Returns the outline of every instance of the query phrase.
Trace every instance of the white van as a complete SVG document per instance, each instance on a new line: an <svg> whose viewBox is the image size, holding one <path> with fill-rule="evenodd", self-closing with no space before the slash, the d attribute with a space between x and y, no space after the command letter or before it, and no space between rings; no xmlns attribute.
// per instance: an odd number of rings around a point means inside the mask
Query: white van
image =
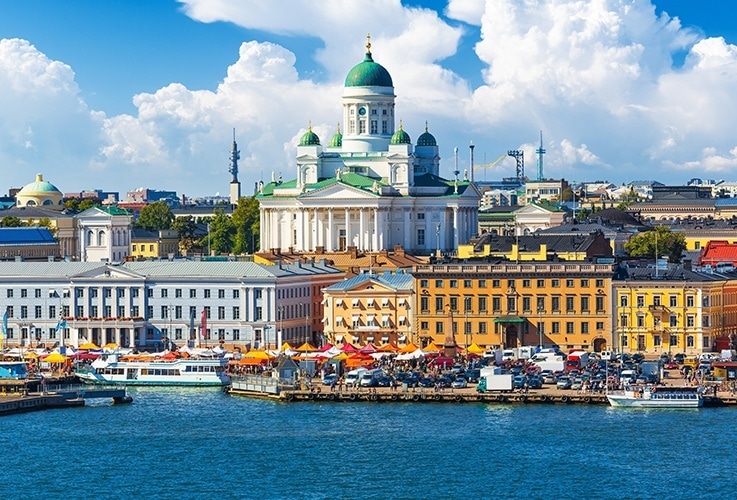
<svg viewBox="0 0 737 500"><path fill-rule="evenodd" d="M358 369L350 371L346 374L345 383L347 387L354 387L358 385L363 374L368 371L366 368L358 368Z"/></svg>
<svg viewBox="0 0 737 500"><path fill-rule="evenodd" d="M611 351L601 351L600 355L602 360L607 361L611 361L613 358L613 352Z"/></svg>
<svg viewBox="0 0 737 500"><path fill-rule="evenodd" d="M622 370L620 377L620 383L625 384L635 383L638 375L636 370Z"/></svg>
<svg viewBox="0 0 737 500"><path fill-rule="evenodd" d="M376 367L376 369L364 371L361 376L359 380L359 386L364 387L374 387L378 385L379 380L384 374L382 369Z"/></svg>

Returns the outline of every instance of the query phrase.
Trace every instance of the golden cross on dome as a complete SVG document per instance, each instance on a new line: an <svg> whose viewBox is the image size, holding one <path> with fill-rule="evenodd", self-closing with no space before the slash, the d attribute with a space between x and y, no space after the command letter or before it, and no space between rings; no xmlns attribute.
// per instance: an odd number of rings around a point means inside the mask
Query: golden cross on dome
<svg viewBox="0 0 737 500"><path fill-rule="evenodd" d="M371 41L370 43L371 36L369 32L366 37L367 38L367 42L366 47L368 53L370 53L371 45Z"/></svg>

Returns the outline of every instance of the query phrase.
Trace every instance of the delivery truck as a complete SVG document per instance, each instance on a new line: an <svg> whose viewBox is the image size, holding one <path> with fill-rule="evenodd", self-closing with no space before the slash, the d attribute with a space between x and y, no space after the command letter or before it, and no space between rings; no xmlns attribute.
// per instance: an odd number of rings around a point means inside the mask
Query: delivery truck
<svg viewBox="0 0 737 500"><path fill-rule="evenodd" d="M477 386L477 391L481 393L492 392L510 392L513 388L513 378L512 374L496 374L492 371L490 372L482 368L480 380Z"/></svg>

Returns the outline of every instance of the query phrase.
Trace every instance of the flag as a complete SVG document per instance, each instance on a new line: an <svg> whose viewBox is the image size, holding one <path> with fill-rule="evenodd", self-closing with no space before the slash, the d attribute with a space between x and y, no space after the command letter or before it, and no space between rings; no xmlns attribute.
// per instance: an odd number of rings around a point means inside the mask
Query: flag
<svg viewBox="0 0 737 500"><path fill-rule="evenodd" d="M206 338L207 326L207 315L206 310L203 309L202 313L201 314L201 334L203 338Z"/></svg>
<svg viewBox="0 0 737 500"><path fill-rule="evenodd" d="M6 335L7 330L8 314L7 307L3 315L2 328L0 332L0 350L3 346L3 341Z"/></svg>
<svg viewBox="0 0 737 500"><path fill-rule="evenodd" d="M64 318L60 318L56 326L56 331L57 333L67 328L66 320Z"/></svg>

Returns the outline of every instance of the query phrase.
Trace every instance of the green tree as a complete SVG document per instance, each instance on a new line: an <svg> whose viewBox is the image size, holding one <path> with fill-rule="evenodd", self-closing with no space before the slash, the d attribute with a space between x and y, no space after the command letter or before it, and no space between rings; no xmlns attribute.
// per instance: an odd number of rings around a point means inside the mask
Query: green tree
<svg viewBox="0 0 737 500"><path fill-rule="evenodd" d="M194 247L195 243L195 237L196 223L194 217L190 215L182 217L178 217L174 219L171 225L171 229L178 231L179 243L179 248L182 253L186 253Z"/></svg>
<svg viewBox="0 0 737 500"><path fill-rule="evenodd" d="M160 200L144 207L141 211L138 219L135 224L136 227L148 230L165 230L170 229L174 220L174 215L171 210L171 209L165 202Z"/></svg>
<svg viewBox="0 0 737 500"><path fill-rule="evenodd" d="M672 232L667 226L657 226L653 231L649 231L638 235L630 239L625 245L625 249L630 256L635 257L656 257L656 251L658 256L667 255L670 262L675 263L680 262L682 254L686 247L685 238L684 234L679 232L678 233Z"/></svg>
<svg viewBox="0 0 737 500"><path fill-rule="evenodd" d="M254 253L258 245L260 229L260 221L258 200L254 197L241 197L238 201L237 207L233 210L232 220L235 230L233 252L237 254L250 253Z"/></svg>
<svg viewBox="0 0 737 500"><path fill-rule="evenodd" d="M212 217L210 224L209 236L210 240L210 250L216 253L229 253L233 251L236 230L231 217L225 214L223 209L216 209L214 217ZM207 247L207 236L206 238L203 247Z"/></svg>
<svg viewBox="0 0 737 500"><path fill-rule="evenodd" d="M21 219L17 217L13 216L4 216L0 221L0 227L20 227L23 225Z"/></svg>
<svg viewBox="0 0 737 500"><path fill-rule="evenodd" d="M85 198L80 201L77 209L81 212L93 207L101 205L101 201L97 198Z"/></svg>
<svg viewBox="0 0 737 500"><path fill-rule="evenodd" d="M43 217L39 219L37 226L48 228L52 235L56 235L56 228L49 217Z"/></svg>
<svg viewBox="0 0 737 500"><path fill-rule="evenodd" d="M78 211L79 207L79 204L81 200L78 198L68 198L63 200L63 204L66 209L74 212Z"/></svg>

